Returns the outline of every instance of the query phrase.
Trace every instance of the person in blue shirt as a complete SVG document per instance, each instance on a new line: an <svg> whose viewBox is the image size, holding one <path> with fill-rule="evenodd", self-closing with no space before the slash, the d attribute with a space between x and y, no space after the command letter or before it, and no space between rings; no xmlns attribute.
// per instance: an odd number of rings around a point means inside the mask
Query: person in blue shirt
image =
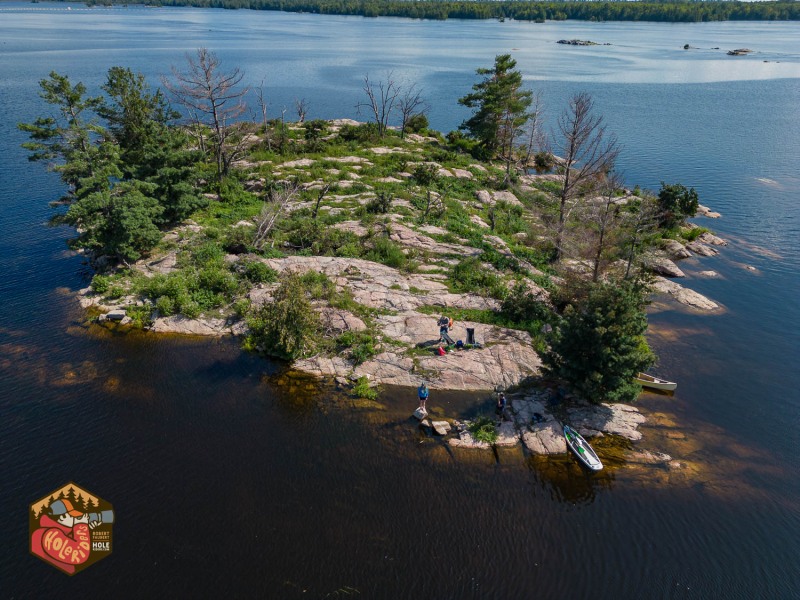
<svg viewBox="0 0 800 600"><path fill-rule="evenodd" d="M418 395L420 403L420 408L426 411L426 402L428 398L429 391L424 381L418 388Z"/></svg>

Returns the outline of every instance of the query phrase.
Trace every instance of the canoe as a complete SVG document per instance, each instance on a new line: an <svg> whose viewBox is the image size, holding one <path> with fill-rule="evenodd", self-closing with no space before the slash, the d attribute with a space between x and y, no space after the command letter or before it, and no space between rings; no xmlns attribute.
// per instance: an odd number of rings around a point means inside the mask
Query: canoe
<svg viewBox="0 0 800 600"><path fill-rule="evenodd" d="M567 445L575 454L582 463L592 470L597 471L601 470L603 467L602 463L593 449L583 437L568 425L564 425L563 430Z"/></svg>
<svg viewBox="0 0 800 600"><path fill-rule="evenodd" d="M667 391L672 391L676 389L677 383L658 378L644 373L640 373L633 379L638 383L644 387Z"/></svg>

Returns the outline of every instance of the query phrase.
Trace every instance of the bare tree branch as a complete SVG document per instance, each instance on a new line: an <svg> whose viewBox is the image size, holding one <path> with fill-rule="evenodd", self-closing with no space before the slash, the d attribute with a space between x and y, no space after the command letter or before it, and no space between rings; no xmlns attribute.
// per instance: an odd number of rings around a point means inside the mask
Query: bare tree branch
<svg viewBox="0 0 800 600"><path fill-rule="evenodd" d="M262 79L260 85L256 90L257 98L261 114L262 124L264 131L264 136L265 144L268 150L271 150L271 138L268 123L268 104L265 95L264 87L265 79Z"/></svg>
<svg viewBox="0 0 800 600"><path fill-rule="evenodd" d="M371 82L367 73L364 78L364 83L362 88L368 100L357 103L356 108L359 115L362 108L367 109L372 115L376 124L378 125L378 134L381 136L385 135L390 117L394 109L394 106L401 92L400 86L393 78L393 72L389 72L386 79L375 83Z"/></svg>
<svg viewBox="0 0 800 600"><path fill-rule="evenodd" d="M232 161L229 150L229 135L236 132L229 128L229 123L244 113L246 106L243 99L250 88L240 86L245 74L237 68L227 72L220 72L220 62L217 56L205 48L199 48L195 55L187 55L188 69L185 73L172 66L173 81L162 79L164 86L171 92L178 102L185 106L192 114L205 116L204 124L211 129L211 141L217 165L217 173L220 180L226 175Z"/></svg>
<svg viewBox="0 0 800 600"><path fill-rule="evenodd" d="M299 99L295 99L295 107L298 118L298 123L301 124L304 122L308 111L308 101L304 98Z"/></svg>
<svg viewBox="0 0 800 600"><path fill-rule="evenodd" d="M561 135L560 143L563 159L564 178L560 194L559 220L556 241L556 251L557 259L562 258L564 231L571 204L599 175L604 175L613 169L620 150L615 134L607 135L602 116L592 114L593 100L588 93L578 93L571 98L568 107L558 119L558 128Z"/></svg>
<svg viewBox="0 0 800 600"><path fill-rule="evenodd" d="M417 86L415 82L402 88L397 101L397 110L401 117L401 140L405 137L406 128L411 117L416 114L424 114L428 109L428 105L422 97L422 91Z"/></svg>
<svg viewBox="0 0 800 600"><path fill-rule="evenodd" d="M545 151L547 146L546 136L543 134L541 123L543 119L544 105L540 91L534 91L532 97L531 110L529 114L529 120L527 126L527 134L528 138L524 162L525 166L530 165L531 157L535 154L535 150Z"/></svg>
<svg viewBox="0 0 800 600"><path fill-rule="evenodd" d="M293 183L277 192L272 194L269 202L265 203L256 221L256 230L253 240L253 245L258 249L262 249L270 235L280 215L285 211L288 204L296 198L299 189L297 184Z"/></svg>

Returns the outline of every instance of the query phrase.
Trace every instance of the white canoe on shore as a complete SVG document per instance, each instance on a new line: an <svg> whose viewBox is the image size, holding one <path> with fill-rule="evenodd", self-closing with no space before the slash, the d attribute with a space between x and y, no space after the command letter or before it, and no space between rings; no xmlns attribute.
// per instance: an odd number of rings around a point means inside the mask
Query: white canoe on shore
<svg viewBox="0 0 800 600"><path fill-rule="evenodd" d="M563 430L567 445L575 454L582 463L593 471L597 471L602 470L603 466L601 461L593 449L580 434L568 425L563 425Z"/></svg>
<svg viewBox="0 0 800 600"><path fill-rule="evenodd" d="M658 378L644 373L640 373L633 379L638 383L644 387L665 391L674 391L677 387L677 383Z"/></svg>

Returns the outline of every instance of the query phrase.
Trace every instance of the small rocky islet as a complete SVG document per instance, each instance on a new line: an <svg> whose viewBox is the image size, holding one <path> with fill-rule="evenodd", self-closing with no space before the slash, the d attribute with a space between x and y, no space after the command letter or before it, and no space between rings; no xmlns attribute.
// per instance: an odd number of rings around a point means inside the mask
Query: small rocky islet
<svg viewBox="0 0 800 600"><path fill-rule="evenodd" d="M526 275L524 281L529 290L546 301L549 293L540 282L556 275L543 273L518 252L517 235L494 235L486 212L494 206L519 206L534 235L545 227L531 208L530 197L551 193L560 176L552 173L521 175L513 189L496 189L496 182L504 179L503 167L460 156L452 163L430 158L439 141L436 136L408 135L387 145L366 146L351 155L315 155L278 161L240 160L234 166L249 193L263 196L268 179L294 180L306 192L325 189L317 201L302 196L286 207L287 212L313 209L326 216L330 227L357 237L363 244L381 234L418 260L411 271L359 258L289 254L271 257L230 253L223 258L232 269L239 263L260 262L276 272L322 273L369 313L369 319L319 301L315 305L327 336L370 329L384 340L379 352L357 365L347 353L322 353L293 362L293 368L315 376L332 378L344 386L362 377L372 383L414 387L424 379L432 389L465 390L510 390L509 419L500 425L497 446L521 443L533 454L546 454L567 451L560 428L547 403L549 390L526 385L540 377L541 362L530 333L475 320L457 320L452 336L463 340L467 328L473 329L481 346L437 356L430 349L438 344L437 316L455 311L499 311L499 301L483 294L455 292L447 281L447 271L465 257L479 257L487 247L517 263ZM121 276L115 294L97 293L90 287L80 291L81 304L107 322L129 323L128 310L150 306L151 314L144 327L154 332L217 336L246 334L247 326L230 305L192 318L181 315L161 315ZM717 311L719 304L673 281L686 275L674 262L694 256L714 256L726 242L707 232L688 243L668 239L646 260L655 277L654 290L696 311ZM477 234L468 238L420 218L420 203L413 200L427 192L414 182L412 172L419 163L429 166L440 180L451 181L469 218L468 227ZM636 427L645 419L636 408L618 404L591 405L573 397L565 417L586 437L609 434L635 441L641 437ZM203 222L187 221L168 233L156 251L131 266L132 277L167 275L181 270L181 254L205 234ZM254 307L270 301L278 283L253 284L241 297ZM463 424L451 419L450 445L482 448ZM392 194L386 213L364 219L364 208L381 193ZM255 218L229 223L230 228L254 229ZM346 119L329 122L330 131L357 124ZM710 218L720 217L703 206L697 214ZM504 277L493 265L485 263L480 267ZM531 420L534 413L544 416L540 423ZM627 190L620 201L634 197Z"/></svg>

